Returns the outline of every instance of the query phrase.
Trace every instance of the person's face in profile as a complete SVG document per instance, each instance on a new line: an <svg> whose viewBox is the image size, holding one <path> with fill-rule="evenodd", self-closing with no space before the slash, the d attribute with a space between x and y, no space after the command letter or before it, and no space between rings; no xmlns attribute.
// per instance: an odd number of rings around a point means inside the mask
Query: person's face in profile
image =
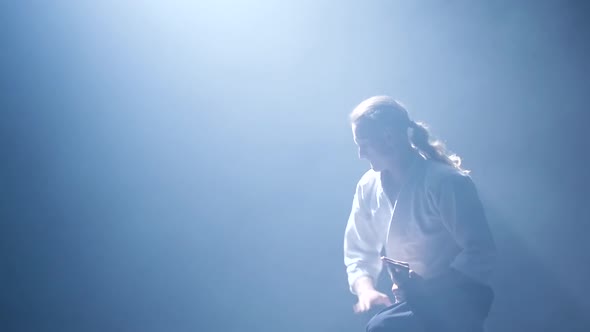
<svg viewBox="0 0 590 332"><path fill-rule="evenodd" d="M358 149L358 158L367 160L370 164L372 169L377 172L381 172L389 167L395 154L394 143L390 136L382 131L370 131L369 128L363 128L362 126L352 125L353 137Z"/></svg>
<svg viewBox="0 0 590 332"><path fill-rule="evenodd" d="M353 137L358 149L358 158L368 160L372 169L378 172L397 167L397 164L403 159L404 155L408 150L409 143L408 138L407 128L385 127L376 123L366 123L352 124Z"/></svg>

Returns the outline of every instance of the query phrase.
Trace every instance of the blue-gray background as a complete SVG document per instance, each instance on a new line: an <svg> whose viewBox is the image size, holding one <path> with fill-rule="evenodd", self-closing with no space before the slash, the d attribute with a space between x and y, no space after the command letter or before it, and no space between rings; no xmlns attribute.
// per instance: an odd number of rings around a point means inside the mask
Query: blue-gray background
<svg viewBox="0 0 590 332"><path fill-rule="evenodd" d="M589 7L585 1L262 1L1 1L0 10L1 199L0 204L0 331L361 331L368 315L354 316L342 259L342 236L356 182L368 165L357 159L346 116L359 101L374 94L391 94L405 103L416 120L425 120L463 159L478 185L500 250L500 264L494 280L497 296L488 324L489 331L589 331L588 313L589 190L586 100L589 94Z"/></svg>

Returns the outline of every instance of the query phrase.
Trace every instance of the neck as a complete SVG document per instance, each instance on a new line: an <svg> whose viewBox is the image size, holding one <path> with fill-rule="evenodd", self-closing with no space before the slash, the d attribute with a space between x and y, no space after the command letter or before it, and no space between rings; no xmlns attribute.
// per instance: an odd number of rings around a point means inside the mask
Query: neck
<svg viewBox="0 0 590 332"><path fill-rule="evenodd" d="M399 184L403 182L408 176L411 170L413 163L419 158L421 158L420 154L414 149L412 147L408 147L408 149L400 152L390 164L387 170L391 175L394 181Z"/></svg>

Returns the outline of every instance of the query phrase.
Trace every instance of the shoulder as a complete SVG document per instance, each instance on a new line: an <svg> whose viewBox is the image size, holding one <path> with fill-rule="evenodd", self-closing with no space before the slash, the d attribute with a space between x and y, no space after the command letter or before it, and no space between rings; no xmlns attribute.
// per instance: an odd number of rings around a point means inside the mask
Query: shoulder
<svg viewBox="0 0 590 332"><path fill-rule="evenodd" d="M460 185L472 185L472 178L465 172L463 172L450 165L439 162L438 161L426 160L425 163L425 183L428 188L435 191L440 190L442 187Z"/></svg>
<svg viewBox="0 0 590 332"><path fill-rule="evenodd" d="M380 184L380 173L370 169L364 173L361 177L357 184L357 191L365 195L375 191L376 187Z"/></svg>
<svg viewBox="0 0 590 332"><path fill-rule="evenodd" d="M380 173L375 171L371 169L370 169L363 174L358 182L358 185L361 186L374 185L380 178Z"/></svg>

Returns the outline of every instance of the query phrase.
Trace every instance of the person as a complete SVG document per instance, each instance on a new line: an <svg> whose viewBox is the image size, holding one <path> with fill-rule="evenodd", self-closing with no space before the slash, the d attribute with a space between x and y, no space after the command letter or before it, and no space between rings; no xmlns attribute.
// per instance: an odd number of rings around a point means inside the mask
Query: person
<svg viewBox="0 0 590 332"><path fill-rule="evenodd" d="M367 325L367 332L404 331L481 331L495 295L489 283L495 260L495 244L476 188L468 172L460 167L460 157L448 153L442 143L434 139L425 125L410 119L408 112L402 104L389 96L374 96L361 102L350 115L354 141L357 145L359 158L368 160L371 168L358 181L344 235L344 260L351 292L359 298L353 309L357 314L381 306L386 307L371 318ZM374 285L383 268L381 255L410 264L412 282L393 282L394 302Z"/></svg>

